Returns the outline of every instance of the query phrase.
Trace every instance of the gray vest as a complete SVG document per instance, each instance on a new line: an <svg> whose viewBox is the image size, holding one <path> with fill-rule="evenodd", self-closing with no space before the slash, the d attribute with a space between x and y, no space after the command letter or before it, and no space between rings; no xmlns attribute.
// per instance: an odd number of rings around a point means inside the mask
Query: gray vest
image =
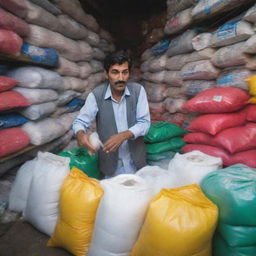
<svg viewBox="0 0 256 256"><path fill-rule="evenodd" d="M108 85L108 83L104 83L92 91L96 99L97 104L98 108L98 112L96 116L96 120L97 130L100 138L103 143L111 136L118 133L114 115L114 112L111 98L104 99ZM132 127L136 122L136 113L137 103L141 87L141 85L134 83L128 83L127 86L130 92L130 96L126 96L126 100L127 116L128 127ZM146 165L146 155L144 142L142 135L135 140L128 140L129 149L136 168L138 170ZM99 165L101 173L109 176L114 174L115 170L116 171L118 159L118 152L108 153L107 155L103 150L99 150Z"/></svg>

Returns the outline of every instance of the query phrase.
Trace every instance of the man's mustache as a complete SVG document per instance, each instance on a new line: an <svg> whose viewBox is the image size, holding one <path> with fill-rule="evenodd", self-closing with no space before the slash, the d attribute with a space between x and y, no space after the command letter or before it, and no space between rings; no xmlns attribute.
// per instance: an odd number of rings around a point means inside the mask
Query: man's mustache
<svg viewBox="0 0 256 256"><path fill-rule="evenodd" d="M125 84L125 81L118 81L114 83L115 85L120 84Z"/></svg>

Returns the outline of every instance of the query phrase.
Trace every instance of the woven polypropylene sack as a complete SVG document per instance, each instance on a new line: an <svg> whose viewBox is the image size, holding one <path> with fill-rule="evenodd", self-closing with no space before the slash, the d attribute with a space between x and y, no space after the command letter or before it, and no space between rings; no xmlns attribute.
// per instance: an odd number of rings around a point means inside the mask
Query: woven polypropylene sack
<svg viewBox="0 0 256 256"><path fill-rule="evenodd" d="M238 88L227 87L225 88L215 88L206 90L201 92L194 97L186 103L182 108L191 112L200 113L217 113L232 112L237 110L245 106L249 98L248 93Z"/></svg>
<svg viewBox="0 0 256 256"><path fill-rule="evenodd" d="M3 76L0 76L0 92L6 91L12 88L18 84L18 81L14 79Z"/></svg>
<svg viewBox="0 0 256 256"><path fill-rule="evenodd" d="M183 141L190 144L199 144L211 146L218 147L218 144L214 141L214 137L212 135L200 132L192 132L187 134L183 137Z"/></svg>
<svg viewBox="0 0 256 256"><path fill-rule="evenodd" d="M8 113L6 114L1 114L0 117L0 129L10 128L15 126L19 126L29 121L28 120L28 119L24 117L19 114L13 113Z"/></svg>
<svg viewBox="0 0 256 256"><path fill-rule="evenodd" d="M20 53L23 41L21 37L12 31L11 31L4 29L0 29L0 52L6 54L10 54L18 56L20 55Z"/></svg>
<svg viewBox="0 0 256 256"><path fill-rule="evenodd" d="M51 236L54 230L57 220L59 212L59 205L60 189L64 180L69 173L69 159L67 158L61 157L48 152L39 152L37 158L37 162L36 162L32 180L28 196L27 204L24 213L24 219L28 221L40 231L50 236Z"/></svg>
<svg viewBox="0 0 256 256"><path fill-rule="evenodd" d="M210 200L205 197L198 185L191 185L173 189L164 189L152 199L142 228L131 254L133 256L139 256L172 255L174 251L177 256L193 255L196 251L198 255L211 256L211 242L217 222L218 216L218 209ZM184 242L186 246L183 245Z"/></svg>
<svg viewBox="0 0 256 256"><path fill-rule="evenodd" d="M9 0L8 1L4 0L0 0L0 6L14 14L19 17L24 18L27 12L26 0Z"/></svg>
<svg viewBox="0 0 256 256"><path fill-rule="evenodd" d="M64 248L73 254L79 256L83 256L87 254L92 235L97 209L101 198L104 192L97 180L88 178L88 176L78 169L73 167L68 177L63 182L60 193L60 212L55 230L51 238L46 245L51 246Z"/></svg>
<svg viewBox="0 0 256 256"><path fill-rule="evenodd" d="M215 80L185 80L182 87L182 92L187 96L194 96L201 92L205 90L214 88L216 87L216 83Z"/></svg>
<svg viewBox="0 0 256 256"><path fill-rule="evenodd" d="M244 16L244 19L248 21L253 23L256 22L256 5L255 5L249 9Z"/></svg>

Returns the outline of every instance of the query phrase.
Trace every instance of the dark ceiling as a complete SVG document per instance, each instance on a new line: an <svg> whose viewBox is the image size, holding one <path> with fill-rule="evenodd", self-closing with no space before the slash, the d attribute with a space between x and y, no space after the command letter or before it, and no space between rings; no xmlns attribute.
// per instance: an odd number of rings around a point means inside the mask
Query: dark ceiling
<svg viewBox="0 0 256 256"><path fill-rule="evenodd" d="M143 41L145 36L145 24L153 17L157 17L164 14L166 10L166 0L98 0L80 0L83 7L86 12L92 14L97 20L100 25L105 29L111 33L115 40L116 48L133 48L140 45Z"/></svg>

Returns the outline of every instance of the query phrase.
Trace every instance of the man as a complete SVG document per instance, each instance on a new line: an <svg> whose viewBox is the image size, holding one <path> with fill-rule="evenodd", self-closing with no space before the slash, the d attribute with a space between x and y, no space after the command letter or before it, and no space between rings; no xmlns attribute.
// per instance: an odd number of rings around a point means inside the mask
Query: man
<svg viewBox="0 0 256 256"><path fill-rule="evenodd" d="M131 60L128 54L124 51L118 51L109 54L104 61L105 76L108 81L94 89L88 96L84 105L80 111L80 113L73 123L73 128L79 145L86 147L90 152L96 153L89 141L89 136L85 131L96 117L96 126L100 139L103 143L103 147L99 152L99 161L100 171L107 177L111 177L125 173L134 173L139 169L146 165L146 158L145 147L143 137L148 131L150 124L150 117L148 103L145 90L140 84L127 82L129 78L131 67Z"/></svg>

